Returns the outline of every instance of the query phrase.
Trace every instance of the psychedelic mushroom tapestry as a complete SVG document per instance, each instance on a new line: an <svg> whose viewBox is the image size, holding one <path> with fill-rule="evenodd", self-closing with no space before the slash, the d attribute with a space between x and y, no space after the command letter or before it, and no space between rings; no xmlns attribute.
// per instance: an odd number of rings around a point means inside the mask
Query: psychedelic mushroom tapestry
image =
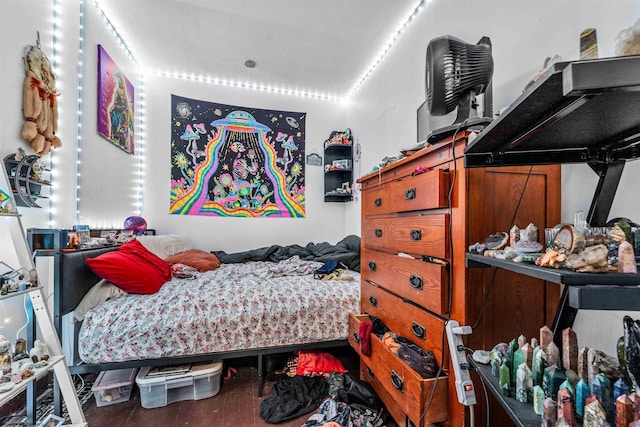
<svg viewBox="0 0 640 427"><path fill-rule="evenodd" d="M303 169L305 150L305 125L306 113L267 110L235 106L203 101L172 95L171 132L171 174L170 214L242 217L305 217L305 182Z"/></svg>

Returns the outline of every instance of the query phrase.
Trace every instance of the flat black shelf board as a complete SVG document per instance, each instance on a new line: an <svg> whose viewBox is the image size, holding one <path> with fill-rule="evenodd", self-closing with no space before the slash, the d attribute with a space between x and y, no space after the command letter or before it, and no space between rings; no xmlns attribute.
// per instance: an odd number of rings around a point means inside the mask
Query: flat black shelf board
<svg viewBox="0 0 640 427"><path fill-rule="evenodd" d="M465 149L465 167L600 162L604 163L619 160L630 160L640 157L640 100L640 55L556 63L535 83L520 96L495 120L480 133Z"/></svg>
<svg viewBox="0 0 640 427"><path fill-rule="evenodd" d="M589 285L579 287L573 286L569 288L569 305L574 308L578 309L597 310L640 311L640 288L636 286Z"/></svg>
<svg viewBox="0 0 640 427"><path fill-rule="evenodd" d="M560 284L576 286L597 285L640 286L640 274L620 273L616 272L598 273L580 273L565 269L558 269L542 267L529 263L517 263L510 260L503 260L494 258L486 257L482 255L466 253L466 263L467 267L495 267L523 274L543 280Z"/></svg>
<svg viewBox="0 0 640 427"><path fill-rule="evenodd" d="M326 144L324 147L325 150L328 150L336 148L351 148L352 146L352 144Z"/></svg>
<svg viewBox="0 0 640 427"><path fill-rule="evenodd" d="M489 365L484 365L476 362L470 357L468 357L469 364L474 368L486 386L487 390L492 393L516 426L523 427L540 426L541 420L541 416L535 414L532 403L524 403L520 402L514 398L503 396L499 384L499 380L491 374L491 369ZM479 385L475 385L475 389L479 390Z"/></svg>

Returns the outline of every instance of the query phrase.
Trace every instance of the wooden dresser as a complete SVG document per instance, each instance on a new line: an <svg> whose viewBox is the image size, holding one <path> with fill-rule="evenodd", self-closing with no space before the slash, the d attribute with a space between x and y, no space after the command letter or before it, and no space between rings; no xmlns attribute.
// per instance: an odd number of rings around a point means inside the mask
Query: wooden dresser
<svg viewBox="0 0 640 427"><path fill-rule="evenodd" d="M560 217L560 167L554 166L518 167L465 169L462 155L470 134L461 132L453 145L450 138L358 180L362 187L361 314L350 316L349 341L361 358L361 377L372 385L400 427L441 423L454 427L465 426L465 409L457 401L444 327L449 318L457 320L461 325L477 325L464 344L473 349L491 349L497 342L509 340L523 334L528 337L536 336L541 326L552 322L559 297L559 288L538 280L504 271L465 268L465 253L469 245L497 231L508 231L512 221L522 229L532 222L541 229L558 224ZM371 335L371 355L363 355L358 338L359 324L370 316L378 317L392 331L424 349L432 351L446 372L437 379L424 379L391 351L375 336ZM482 404L476 408L477 425L484 425ZM476 377L478 403L485 400ZM492 410L492 423L501 419ZM480 316L485 297L484 315Z"/></svg>

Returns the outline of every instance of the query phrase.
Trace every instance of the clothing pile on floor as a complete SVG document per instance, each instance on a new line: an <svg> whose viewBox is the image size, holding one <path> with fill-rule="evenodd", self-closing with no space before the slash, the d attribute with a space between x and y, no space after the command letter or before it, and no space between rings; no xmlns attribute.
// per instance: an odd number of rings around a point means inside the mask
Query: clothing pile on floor
<svg viewBox="0 0 640 427"><path fill-rule="evenodd" d="M270 395L261 402L260 417L266 422L275 424L307 414L317 410L302 427L380 427L384 425L387 414L381 402L369 385L348 375L339 360L329 353L313 351L298 351L288 360L285 368L276 373L276 382Z"/></svg>

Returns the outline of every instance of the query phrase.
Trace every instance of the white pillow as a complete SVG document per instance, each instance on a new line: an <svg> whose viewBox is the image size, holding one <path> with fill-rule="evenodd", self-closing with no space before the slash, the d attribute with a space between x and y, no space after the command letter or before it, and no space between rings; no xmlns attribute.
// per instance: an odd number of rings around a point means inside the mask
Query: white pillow
<svg viewBox="0 0 640 427"><path fill-rule="evenodd" d="M106 300L128 294L126 292L112 283L102 279L87 292L74 311L74 317L73 321L80 321L84 320L86 313L90 310Z"/></svg>
<svg viewBox="0 0 640 427"><path fill-rule="evenodd" d="M136 239L148 250L160 258L166 258L193 248L188 239L184 235L170 234L165 235L145 235L137 236Z"/></svg>

